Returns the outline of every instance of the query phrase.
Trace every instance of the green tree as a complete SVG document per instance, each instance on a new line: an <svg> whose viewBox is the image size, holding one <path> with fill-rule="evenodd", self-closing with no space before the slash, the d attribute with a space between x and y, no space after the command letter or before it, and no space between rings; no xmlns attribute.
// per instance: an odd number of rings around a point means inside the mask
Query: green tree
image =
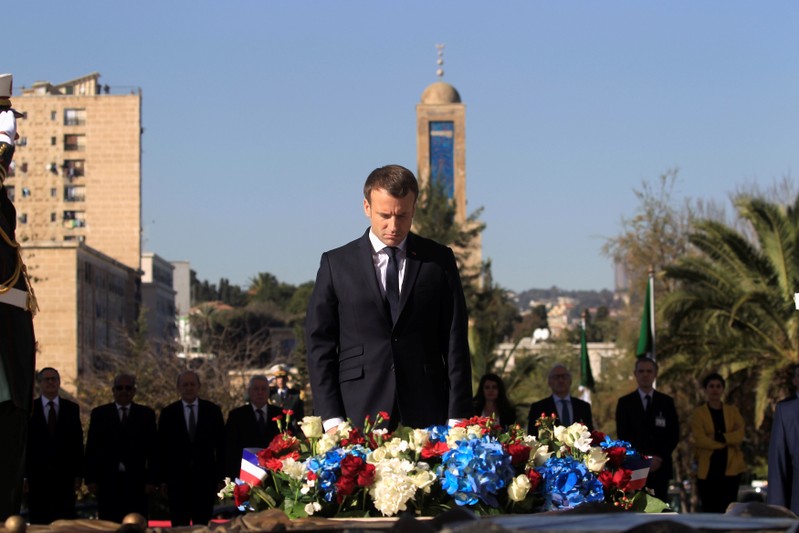
<svg viewBox="0 0 799 533"><path fill-rule="evenodd" d="M755 424L759 428L778 395L786 393L784 376L789 366L799 363L799 316L793 302L793 294L799 287L799 196L789 205L780 205L760 197L739 195L734 202L739 218L747 224L739 230L717 221L706 219L697 222L689 240L697 253L681 257L666 270L668 279L679 284L679 289L663 298L658 310L670 328L666 350L697 371L694 376L716 367L740 382L753 378L756 393L753 412Z"/></svg>

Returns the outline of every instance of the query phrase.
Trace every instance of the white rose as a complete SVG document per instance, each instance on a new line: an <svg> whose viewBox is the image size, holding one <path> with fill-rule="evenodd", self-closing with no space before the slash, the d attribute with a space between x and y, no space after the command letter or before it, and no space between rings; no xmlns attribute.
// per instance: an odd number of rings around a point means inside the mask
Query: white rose
<svg viewBox="0 0 799 533"><path fill-rule="evenodd" d="M508 494L511 500L515 502L523 501L527 495L531 487L530 482L526 475L520 475L513 479L511 484L508 488Z"/></svg>
<svg viewBox="0 0 799 533"><path fill-rule="evenodd" d="M410 435L410 445L412 450L417 451L421 451L425 446L429 440L429 431L422 429L414 429Z"/></svg>
<svg viewBox="0 0 799 533"><path fill-rule="evenodd" d="M449 448L454 448L457 442L467 440L467 433L466 428L460 427L454 427L450 429L447 438L447 444Z"/></svg>
<svg viewBox="0 0 799 533"><path fill-rule="evenodd" d="M334 448L338 445L338 440L337 436L325 433L319 440L317 446L317 453L321 455L326 453Z"/></svg>
<svg viewBox="0 0 799 533"><path fill-rule="evenodd" d="M305 472L305 466L303 462L299 462L292 458L288 457L282 461L281 471L285 473L293 479L297 480L301 480Z"/></svg>
<svg viewBox="0 0 799 533"><path fill-rule="evenodd" d="M388 454L388 449L384 446L380 446L371 452L367 458L367 462L374 464L376 464L382 461L387 458Z"/></svg>
<svg viewBox="0 0 799 533"><path fill-rule="evenodd" d="M302 428L304 435L308 438L320 438L324 432L321 417L313 416L305 416L299 424Z"/></svg>
<svg viewBox="0 0 799 533"><path fill-rule="evenodd" d="M553 453L548 451L548 445L543 445L536 448L534 452L531 452L531 459L535 467L536 466L543 466Z"/></svg>
<svg viewBox="0 0 799 533"><path fill-rule="evenodd" d="M589 470L595 473L601 472L605 465L608 459L607 454L599 447L593 447L585 460L586 465Z"/></svg>

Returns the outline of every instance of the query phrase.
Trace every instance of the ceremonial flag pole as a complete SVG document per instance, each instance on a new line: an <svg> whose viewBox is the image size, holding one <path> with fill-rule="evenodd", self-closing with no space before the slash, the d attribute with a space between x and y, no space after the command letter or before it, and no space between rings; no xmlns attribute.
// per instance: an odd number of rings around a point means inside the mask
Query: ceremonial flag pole
<svg viewBox="0 0 799 533"><path fill-rule="evenodd" d="M587 348L586 335L586 321L585 317L586 313L584 313L581 322L580 351L581 369L581 379L579 389L581 393L581 399L591 404L591 393L595 386L591 368L590 360Z"/></svg>
<svg viewBox="0 0 799 533"><path fill-rule="evenodd" d="M650 267L649 272L644 306L636 354L638 358L646 357L656 361L655 340L655 316L654 293L654 268Z"/></svg>

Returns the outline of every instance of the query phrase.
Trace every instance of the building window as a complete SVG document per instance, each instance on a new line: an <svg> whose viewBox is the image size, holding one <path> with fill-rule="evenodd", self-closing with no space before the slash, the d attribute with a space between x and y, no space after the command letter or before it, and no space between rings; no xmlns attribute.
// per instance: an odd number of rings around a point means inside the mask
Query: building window
<svg viewBox="0 0 799 533"><path fill-rule="evenodd" d="M442 184L445 192L449 198L453 198L454 194L454 123L450 121L432 122L429 123L429 151L430 175L431 179L437 181Z"/></svg>
<svg viewBox="0 0 799 533"><path fill-rule="evenodd" d="M82 211L76 211L70 210L63 212L63 226L68 229L73 228L81 228L86 226L85 218L85 213Z"/></svg>
<svg viewBox="0 0 799 533"><path fill-rule="evenodd" d="M27 137L21 137L17 140L16 145L19 146L27 146Z"/></svg>
<svg viewBox="0 0 799 533"><path fill-rule="evenodd" d="M52 188L50 189L51 197L53 197L53 198L57 196L57 188Z"/></svg>
<svg viewBox="0 0 799 533"><path fill-rule="evenodd" d="M85 109L64 109L64 125L70 126L77 125L81 125L85 124L86 118L86 113Z"/></svg>
<svg viewBox="0 0 799 533"><path fill-rule="evenodd" d="M51 111L51 120L54 121L57 119L57 112L55 111Z"/></svg>
<svg viewBox="0 0 799 533"><path fill-rule="evenodd" d="M21 224L27 224L28 219L27 214L28 213L21 213L18 218L18 220L20 223Z"/></svg>
<svg viewBox="0 0 799 533"><path fill-rule="evenodd" d="M76 186L68 185L64 187L64 195L63 199L67 202L77 202L85 200L85 187L81 186Z"/></svg>
<svg viewBox="0 0 799 533"><path fill-rule="evenodd" d="M21 190L23 198L30 197L30 189L26 187L23 187Z"/></svg>
<svg viewBox="0 0 799 533"><path fill-rule="evenodd" d="M70 179L78 177L84 176L84 160L64 160L63 166L66 177Z"/></svg>
<svg viewBox="0 0 799 533"><path fill-rule="evenodd" d="M68 134L64 136L64 151L83 151L85 148L85 135L79 134Z"/></svg>
<svg viewBox="0 0 799 533"><path fill-rule="evenodd" d="M53 136L52 138L51 136L51 145L54 146L57 144L57 137Z"/></svg>
<svg viewBox="0 0 799 533"><path fill-rule="evenodd" d="M51 222L56 222L57 216L55 212L51 212L51 218L50 216Z"/></svg>

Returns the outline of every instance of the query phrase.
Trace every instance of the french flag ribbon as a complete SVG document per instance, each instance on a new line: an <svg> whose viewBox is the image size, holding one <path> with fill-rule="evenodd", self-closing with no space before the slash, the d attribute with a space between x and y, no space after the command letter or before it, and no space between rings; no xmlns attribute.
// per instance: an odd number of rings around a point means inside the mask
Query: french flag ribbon
<svg viewBox="0 0 799 533"><path fill-rule="evenodd" d="M626 458L622 465L622 467L631 471L631 478L627 488L630 490L639 490L644 488L647 478L651 462L651 458L638 455L634 455Z"/></svg>
<svg viewBox="0 0 799 533"><path fill-rule="evenodd" d="M252 486L258 486L267 474L266 470L259 466L257 454L263 448L245 448L242 453L241 465L239 477L242 481L251 485Z"/></svg>

